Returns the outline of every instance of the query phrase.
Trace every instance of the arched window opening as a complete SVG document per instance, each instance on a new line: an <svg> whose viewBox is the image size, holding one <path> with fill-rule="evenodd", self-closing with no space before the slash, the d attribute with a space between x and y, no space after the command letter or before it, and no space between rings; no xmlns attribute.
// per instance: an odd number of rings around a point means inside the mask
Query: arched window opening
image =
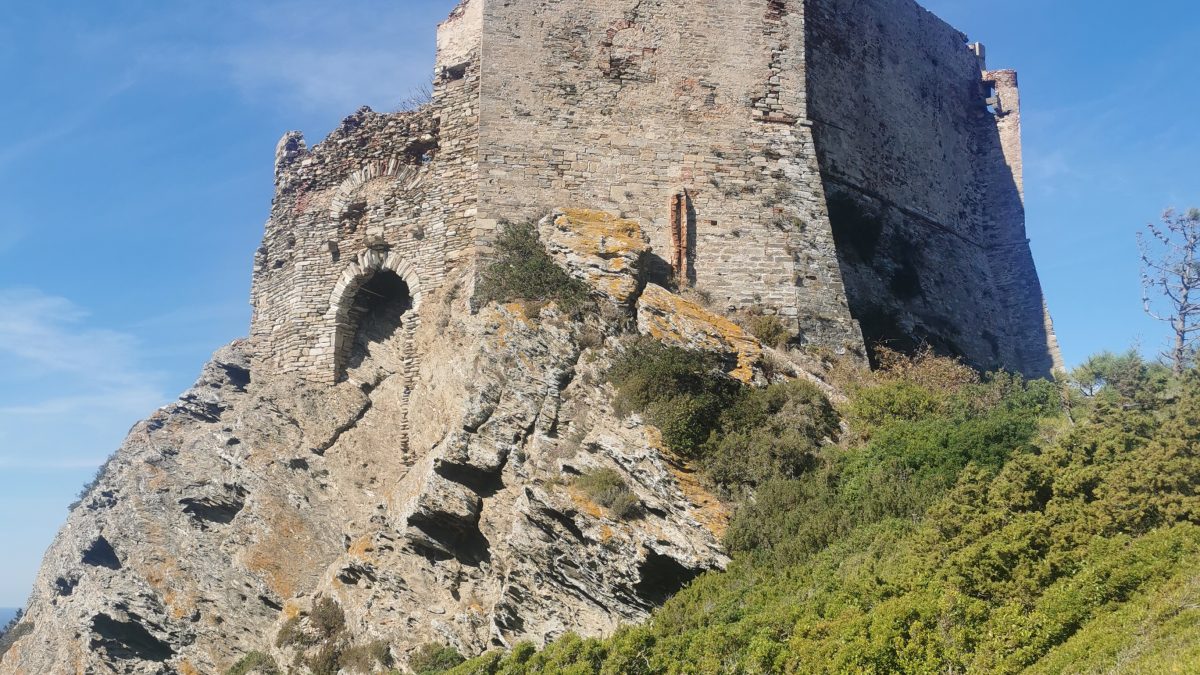
<svg viewBox="0 0 1200 675"><path fill-rule="evenodd" d="M369 371L356 375L356 379L371 381L401 370L404 359L404 346L401 328L406 314L413 309L413 299L408 284L392 270L385 269L377 272L361 285L352 297L344 323L339 327L340 363L339 376L345 376L348 371L361 369L369 365Z"/></svg>

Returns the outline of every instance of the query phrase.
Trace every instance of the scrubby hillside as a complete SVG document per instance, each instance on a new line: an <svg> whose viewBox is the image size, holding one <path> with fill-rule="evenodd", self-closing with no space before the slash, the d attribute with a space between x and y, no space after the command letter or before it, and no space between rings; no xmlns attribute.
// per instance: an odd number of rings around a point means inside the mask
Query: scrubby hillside
<svg viewBox="0 0 1200 675"><path fill-rule="evenodd" d="M873 373L855 354L836 356L790 347L777 317L751 311L727 316L694 291L676 293L647 281L648 246L637 223L599 212L573 210L503 230L472 305L456 283L429 298L423 322L407 328L404 309L374 302L356 332L345 380L329 386L252 368L245 341L220 351L191 391L138 426L82 497L47 555L27 613L0 642L0 673L277 673L414 672L464 675L542 673L844 673L1186 672L1200 667L1200 457L1200 372L1177 376L1132 356L1101 356L1059 383L998 373L983 376L952 359L877 351ZM411 329L420 364L410 381L403 331Z"/></svg>
<svg viewBox="0 0 1200 675"><path fill-rule="evenodd" d="M1177 378L1132 356L1108 356L1083 367L1070 386L1020 380L1000 373L979 380L969 371L939 358L893 359L885 372L842 376L850 397L841 407L850 426L838 444L821 449L797 478L776 469L795 462L775 463L741 505L725 539L737 556L726 572L704 575L670 601L646 625L624 628L609 640L583 640L569 635L540 652L529 646L487 655L451 670L458 675L486 673L836 673L1195 672L1200 666L1200 523L1200 375ZM774 452L783 457L826 430L810 412L797 427L786 406L755 406L754 399L773 400L792 384L748 394L709 426L713 435L690 447L691 437L679 439L719 481L729 456L755 458ZM718 387L669 391L683 403L720 395ZM638 400L639 386L626 383L622 393ZM649 417L663 416L650 401Z"/></svg>

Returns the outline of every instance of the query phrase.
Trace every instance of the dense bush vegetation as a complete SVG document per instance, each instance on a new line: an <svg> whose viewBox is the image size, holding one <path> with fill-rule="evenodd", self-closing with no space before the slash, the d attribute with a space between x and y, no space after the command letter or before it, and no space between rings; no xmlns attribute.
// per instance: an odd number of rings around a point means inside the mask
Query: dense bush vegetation
<svg viewBox="0 0 1200 675"><path fill-rule="evenodd" d="M928 673L1101 672L1155 672L1200 670L1200 494L1200 375L1175 378L1133 356L1104 356L1080 370L1070 389L1000 374L981 379L954 364L929 358L904 362L879 375L866 375L852 386L846 412L852 428L842 443L808 451L813 460L762 482L741 509L728 535L737 555L727 572L704 575L666 604L647 625L625 628L605 641L566 636L540 652L526 644L464 663L449 673ZM667 379L639 379L626 371L614 378L626 400L652 411L653 403L695 391L700 370L679 368L679 353L651 362ZM734 389L724 403L770 411L785 407L748 403L755 396L787 399L794 410L821 410L817 401L776 391L748 393ZM702 460L736 426L727 419L706 424L706 439L684 447ZM778 427L763 437L784 438L791 429L768 413L742 432ZM802 436L810 442L828 424L811 421Z"/></svg>
<svg viewBox="0 0 1200 675"><path fill-rule="evenodd" d="M262 675L283 675L273 657L262 652L256 651L246 655L227 671L227 675L246 675L253 672Z"/></svg>
<svg viewBox="0 0 1200 675"><path fill-rule="evenodd" d="M666 345L651 339L634 340L608 374L618 390L616 404L619 412L639 411L662 432L664 442L674 453L698 463L717 487L732 495L772 479L795 477L812 467L821 441L838 436L838 416L816 387L799 381L773 385L764 389L751 389L724 375L717 357Z"/></svg>
<svg viewBox="0 0 1200 675"><path fill-rule="evenodd" d="M409 666L416 675L432 675L443 672L460 664L466 659L454 648L446 645L434 643L426 643L413 652L409 659Z"/></svg>
<svg viewBox="0 0 1200 675"><path fill-rule="evenodd" d="M496 256L492 263L483 269L478 292L479 299L484 302L499 302L524 301L538 303L555 302L565 312L572 314L578 313L590 303L590 293L584 283L569 276L563 268L557 265L545 249L533 224L504 224L496 243Z"/></svg>
<svg viewBox="0 0 1200 675"><path fill-rule="evenodd" d="M769 347L780 348L784 346L791 337L792 333L778 316L760 313L752 313L744 320L745 328L763 344Z"/></svg>
<svg viewBox="0 0 1200 675"><path fill-rule="evenodd" d="M740 393L740 385L722 373L720 360L715 356L666 345L650 338L642 338L633 341L609 372L609 378L617 387L616 407L619 413L640 412L663 433L664 442L673 450L684 457L697 457L715 427L721 411L735 400Z"/></svg>

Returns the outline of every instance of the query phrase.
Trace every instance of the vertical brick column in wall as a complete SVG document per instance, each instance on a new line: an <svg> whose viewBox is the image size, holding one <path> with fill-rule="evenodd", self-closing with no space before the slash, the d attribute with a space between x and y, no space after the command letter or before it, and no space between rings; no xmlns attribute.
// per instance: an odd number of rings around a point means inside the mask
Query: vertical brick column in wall
<svg viewBox="0 0 1200 675"><path fill-rule="evenodd" d="M671 264L676 281L680 287L691 285L691 280L694 276L692 268L693 260L691 219L689 213L689 200L686 192L673 195L671 202L670 220L671 248Z"/></svg>

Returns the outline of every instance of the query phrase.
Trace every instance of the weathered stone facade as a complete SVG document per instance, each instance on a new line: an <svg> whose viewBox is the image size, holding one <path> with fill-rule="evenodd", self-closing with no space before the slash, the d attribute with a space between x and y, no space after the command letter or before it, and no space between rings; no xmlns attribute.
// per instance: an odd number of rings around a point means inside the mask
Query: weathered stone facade
<svg viewBox="0 0 1200 675"><path fill-rule="evenodd" d="M285 134L276 152L276 194L263 243L255 256L252 331L257 366L280 372L301 372L320 382L338 378L354 327L349 320L357 290L381 269L393 270L408 286L413 308L404 329L411 331L420 315L421 296L440 287L449 272L472 261L478 182L478 69L453 70L473 57L477 46L465 51L449 37L470 18L457 13L442 27L445 41L439 43L439 74L431 101L417 111L383 114L365 108L348 117L326 140L309 150L299 132Z"/></svg>
<svg viewBox="0 0 1200 675"><path fill-rule="evenodd" d="M640 222L655 252L650 281L696 287L725 310L757 308L786 318L803 344L846 352L881 343L905 349L924 342L983 367L1003 366L1037 376L1050 372L1057 352L1024 229L1016 77L1011 71L988 71L962 35L910 0L559 0L547 3L464 0L440 28L433 100L417 112L386 114L360 110L317 147L308 150L297 133L284 136L277 161L277 197L255 268L253 338L261 365L336 381L354 324L353 306L360 286L381 268L395 271L411 293L413 325L421 314L421 295L439 287L448 273L486 259L500 222L538 219L555 207L595 207Z"/></svg>
<svg viewBox="0 0 1200 675"><path fill-rule="evenodd" d="M1042 293L1026 237L1021 182L1020 116L1015 72L985 72L981 46L967 47L966 37L910 0L807 0L809 26L808 66L810 114L850 306L868 342L909 349L922 342L986 368L1006 367L1033 375L1047 375L1058 356L1044 317Z"/></svg>

